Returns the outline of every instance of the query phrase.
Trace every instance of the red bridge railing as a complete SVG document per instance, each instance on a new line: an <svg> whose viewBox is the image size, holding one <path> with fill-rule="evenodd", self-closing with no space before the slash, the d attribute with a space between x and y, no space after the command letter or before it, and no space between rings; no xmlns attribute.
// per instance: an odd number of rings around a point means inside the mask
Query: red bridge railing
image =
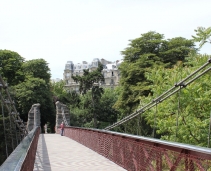
<svg viewBox="0 0 211 171"><path fill-rule="evenodd" d="M211 149L179 143L176 143L155 139L114 132L92 129L88 129L72 127L65 127L64 135L80 143L96 152L114 162L129 171L146 171L150 170L152 171L156 170L157 171L170 170L172 171L177 170L200 171L211 170ZM60 133L60 129L57 127L57 133Z"/></svg>
<svg viewBox="0 0 211 171"><path fill-rule="evenodd" d="M39 126L36 130L36 131L29 147L27 151L27 153L21 167L20 171L28 171L33 170L34 166L35 159L36 155L37 148L39 136L41 131Z"/></svg>
<svg viewBox="0 0 211 171"><path fill-rule="evenodd" d="M37 127L32 130L29 133L20 143L16 148L10 155L6 160L0 167L0 171L29 171L33 170L34 166L35 158L37 147L39 137L40 133L40 127Z"/></svg>

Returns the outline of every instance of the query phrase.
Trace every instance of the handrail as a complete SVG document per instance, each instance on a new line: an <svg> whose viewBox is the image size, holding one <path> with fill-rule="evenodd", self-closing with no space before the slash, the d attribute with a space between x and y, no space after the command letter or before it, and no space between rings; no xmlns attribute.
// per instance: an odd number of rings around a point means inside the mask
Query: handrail
<svg viewBox="0 0 211 171"><path fill-rule="evenodd" d="M20 143L16 148L5 161L0 167L0 171L10 171L8 170L21 171L26 170L23 166L27 157L27 156L30 152L30 150L35 150L35 154L32 155L35 155L31 157L35 158L36 150L36 148L35 147L31 147L34 146L31 144L35 143L34 144L37 148L37 143L40 132L40 127L37 127L35 128L29 132L29 133ZM34 164L34 161L31 162ZM28 162L27 164L29 164ZM31 159L32 161L32 158Z"/></svg>
<svg viewBox="0 0 211 171"><path fill-rule="evenodd" d="M90 128L85 128L69 126L64 127L67 128L71 128L85 130L89 131L93 131L101 133L105 133L107 134L119 136L123 137L130 138L142 141L150 142L154 144L158 144L162 145L169 146L169 150L172 147L180 148L182 149L189 150L194 152L198 152L210 155L209 157L211 161L211 148L202 147L194 145L187 144L183 143L173 142L165 140L155 139L157 138L152 138L141 136L129 134L116 132L114 131L103 130Z"/></svg>
<svg viewBox="0 0 211 171"><path fill-rule="evenodd" d="M70 126L71 127L65 127L64 136L68 137L80 143L105 157L128 170L188 170L192 171L197 170L202 170L211 169L211 149L203 147L162 140L157 139L127 134L104 130L85 128L74 127ZM59 133L59 126L57 129L57 133Z"/></svg>

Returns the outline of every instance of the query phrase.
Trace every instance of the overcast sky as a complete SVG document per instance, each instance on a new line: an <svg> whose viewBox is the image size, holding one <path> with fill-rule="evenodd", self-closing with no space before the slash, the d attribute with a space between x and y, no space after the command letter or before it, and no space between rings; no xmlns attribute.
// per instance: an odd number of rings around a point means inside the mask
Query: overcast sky
<svg viewBox="0 0 211 171"><path fill-rule="evenodd" d="M120 52L128 46L129 40L139 37L140 35L149 31L155 31L165 35L165 38L171 38L181 36L189 39L195 34L194 30L199 26L207 27L211 27L211 0L0 0L0 49L6 49L14 51L18 53L27 60L42 58L48 62L51 70L52 78L63 78L63 73L65 65L67 61L73 61L73 63L80 63L83 61L91 62L93 58L103 58L112 61L122 59ZM206 45L201 52L211 54L211 45Z"/></svg>

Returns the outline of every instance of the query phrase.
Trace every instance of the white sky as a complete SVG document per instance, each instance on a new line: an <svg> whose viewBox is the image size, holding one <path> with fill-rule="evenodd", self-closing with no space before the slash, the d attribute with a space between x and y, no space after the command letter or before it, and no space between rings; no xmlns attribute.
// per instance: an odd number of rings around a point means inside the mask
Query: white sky
<svg viewBox="0 0 211 171"><path fill-rule="evenodd" d="M18 53L27 60L42 58L48 62L51 70L52 78L63 78L63 71L67 61L72 61L75 63L80 63L83 61L91 62L93 58L103 58L112 61L123 59L119 52L128 46L128 40L139 37L143 33L150 31L155 31L165 35L165 38L171 38L179 36L189 38L196 33L194 31L198 26L211 27L211 0L0 0L0 49L6 49L14 51ZM211 54L211 45L206 45L201 52Z"/></svg>

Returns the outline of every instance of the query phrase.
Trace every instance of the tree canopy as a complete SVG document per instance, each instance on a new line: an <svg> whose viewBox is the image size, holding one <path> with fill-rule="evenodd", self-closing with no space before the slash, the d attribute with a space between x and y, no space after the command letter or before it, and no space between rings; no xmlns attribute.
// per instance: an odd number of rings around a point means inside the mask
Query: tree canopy
<svg viewBox="0 0 211 171"><path fill-rule="evenodd" d="M90 105L89 108L91 109L91 113L93 113L94 125L95 128L97 128L97 116L99 112L97 106L98 103L103 93L103 88L101 87L99 87L99 82L104 81L104 77L102 73L103 67L103 66L99 61L98 64L98 68L95 70L90 72L89 69L87 69L83 70L83 75L81 76L77 75L72 77L74 81L79 83L79 90L83 95L87 93L90 89L91 93L91 102L92 108Z"/></svg>
<svg viewBox="0 0 211 171"><path fill-rule="evenodd" d="M172 96L161 103L157 105L157 110L154 108L144 113L145 119L150 126L156 128L156 134L161 135L161 139L165 139L165 140L181 142L189 144L193 144L203 146L207 146L207 138L209 133L210 111L210 98L211 92L209 87L210 83L210 72L201 77L201 78L194 81L194 82L183 89L178 93ZM188 58L188 61L184 63L180 62L172 68L168 69L159 66L150 70L146 75L147 79L152 81L155 83L151 87L152 94L146 97L142 97L142 105L148 103L170 88L177 82L186 77L204 64L208 61L209 57L208 55L193 55Z"/></svg>
<svg viewBox="0 0 211 171"><path fill-rule="evenodd" d="M171 67L179 61L184 61L186 56L192 51L196 50L194 47L194 41L190 40L180 37L178 37L166 40L164 39L164 35L151 31L141 35L141 37L131 40L129 46L125 50L121 52L123 56L124 61L119 68L121 73L120 87L122 85L122 92L119 97L115 105L115 109L121 108L125 116L126 115L136 109L140 102L140 96L147 96L151 91L150 85L154 82L151 80L146 80L145 73L149 70L153 68L157 65L160 65L167 68Z"/></svg>
<svg viewBox="0 0 211 171"><path fill-rule="evenodd" d="M35 103L41 103L41 113L43 113L41 119L41 124L43 124L51 119L55 117L55 110L53 105L52 94L50 88L50 70L47 63L44 59L37 59L26 61L18 53L8 50L0 50L0 73L3 77L5 81L9 84L10 91L15 100L17 108L20 113L22 118L26 121L28 116L28 113L31 107ZM53 123L56 121L51 120L52 124L52 129L53 131ZM48 117L52 115L54 117Z"/></svg>
<svg viewBox="0 0 211 171"><path fill-rule="evenodd" d="M50 79L51 75L50 72L50 68L48 66L47 62L43 59L33 59L35 60L30 60L23 63L23 67L22 65L23 71L25 76L31 76L29 77L39 78L45 80L46 84L49 84L50 83Z"/></svg>
<svg viewBox="0 0 211 171"><path fill-rule="evenodd" d="M194 41L196 42L200 42L199 47L200 49L205 43L209 42L207 43L211 43L211 38L210 40L211 34L211 27L206 28L204 27L199 27L193 31L197 32L196 33L196 35L192 36Z"/></svg>
<svg viewBox="0 0 211 171"><path fill-rule="evenodd" d="M16 108L20 114L21 118L26 122L28 118L28 113L32 105L36 103L40 103L41 105L40 112L41 110L41 128L45 123L49 122L51 132L55 131L54 130L55 122L55 109L53 103L53 97L50 88L50 70L46 61L42 59L33 60L27 61L17 53L12 51L6 50L0 50L0 72L5 82L7 82L9 86L9 91L13 100L15 101ZM1 140L0 147L0 162L4 161L6 157L4 147L5 149L5 142ZM7 128L6 132L7 136L8 149L9 155L12 151L12 143L9 141L15 137L12 137ZM0 127L4 130L2 123L2 114L0 111ZM5 121L8 125L9 119L9 115L5 116ZM4 140L4 135L0 133L0 138Z"/></svg>
<svg viewBox="0 0 211 171"><path fill-rule="evenodd" d="M7 50L0 50L0 73L4 79L8 83L12 86L15 85L24 80L24 76L22 70L22 65L24 61L24 58L22 57L17 53L13 51Z"/></svg>
<svg viewBox="0 0 211 171"><path fill-rule="evenodd" d="M39 78L29 77L25 80L25 81L15 86L16 94L16 100L18 107L18 109L21 114L21 118L25 120L29 119L28 118L28 113L30 109L33 104L40 103L41 105L41 125L43 125L48 122L46 121L50 121L53 123L52 124L56 122L52 119L52 116L55 117L55 110L53 104L52 96L50 91L49 88L44 80Z"/></svg>

